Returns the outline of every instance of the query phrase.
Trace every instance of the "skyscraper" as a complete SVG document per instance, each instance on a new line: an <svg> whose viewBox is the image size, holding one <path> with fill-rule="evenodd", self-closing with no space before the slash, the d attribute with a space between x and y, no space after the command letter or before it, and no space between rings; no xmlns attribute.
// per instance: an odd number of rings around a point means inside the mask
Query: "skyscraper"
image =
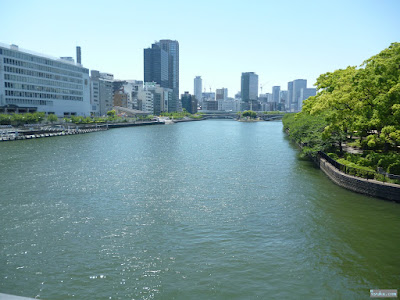
<svg viewBox="0 0 400 300"><path fill-rule="evenodd" d="M173 90L174 101L171 101L171 106L167 109L170 111L179 111L183 108L179 100L179 42L167 39L164 40L160 40L157 44L159 44L162 49L167 52L169 56L168 73L169 86L167 86Z"/></svg>
<svg viewBox="0 0 400 300"><path fill-rule="evenodd" d="M293 81L293 99L292 103L294 106L294 110L297 111L299 110L299 107L303 99L301 99L301 90L307 88L307 80L303 79L297 79Z"/></svg>
<svg viewBox="0 0 400 300"><path fill-rule="evenodd" d="M291 82L288 82L288 88L287 105L287 109L288 111L292 111L293 92L293 81L289 81Z"/></svg>
<svg viewBox="0 0 400 300"><path fill-rule="evenodd" d="M272 101L276 103L279 103L280 101L280 86L273 86L272 89Z"/></svg>
<svg viewBox="0 0 400 300"><path fill-rule="evenodd" d="M282 90L280 92L280 101L279 101L281 105L280 106L279 110L282 111L286 111L288 106L288 91Z"/></svg>
<svg viewBox="0 0 400 300"><path fill-rule="evenodd" d="M196 76L194 80L194 95L198 101L201 101L202 99L202 81L201 76Z"/></svg>
<svg viewBox="0 0 400 300"><path fill-rule="evenodd" d="M152 43L152 48L144 49L144 82L157 82L161 87L173 89L173 97L168 103L168 112L181 110L181 106L179 102L179 44L177 41L167 40L161 40L153 44Z"/></svg>
<svg viewBox="0 0 400 300"><path fill-rule="evenodd" d="M304 88L302 89L301 90L300 97L298 105L298 110L301 111L302 109L304 99L305 100L312 96L315 96L316 94L316 88Z"/></svg>
<svg viewBox="0 0 400 300"><path fill-rule="evenodd" d="M288 103L287 110L293 112L300 111L302 108L302 102L306 99L311 96L314 96L316 93L316 89L314 88L307 89L307 80L303 79L297 79L290 82L288 82Z"/></svg>
<svg viewBox="0 0 400 300"><path fill-rule="evenodd" d="M153 82L158 83L162 87L169 88L169 55L165 50L161 49L160 45L156 44L152 44L151 48L144 49L144 82Z"/></svg>
<svg viewBox="0 0 400 300"><path fill-rule="evenodd" d="M258 94L258 75L253 72L243 72L241 78L241 90L242 106L242 110L247 110L249 109L258 110L257 104Z"/></svg>
<svg viewBox="0 0 400 300"><path fill-rule="evenodd" d="M198 113L197 112L197 102L198 104L197 98L192 95L188 93L190 92L185 92L185 93L181 95L182 103L182 107L188 112L192 114Z"/></svg>

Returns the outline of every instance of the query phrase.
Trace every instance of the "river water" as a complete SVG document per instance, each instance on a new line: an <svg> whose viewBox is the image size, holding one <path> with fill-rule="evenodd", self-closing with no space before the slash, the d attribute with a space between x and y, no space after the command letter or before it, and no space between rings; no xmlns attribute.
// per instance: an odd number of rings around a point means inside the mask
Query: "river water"
<svg viewBox="0 0 400 300"><path fill-rule="evenodd" d="M280 122L245 123L221 120L211 120L167 125L124 128L90 134L0 143L0 293L47 299L339 299L369 299L369 289L400 289L400 205L350 192L335 185L310 162L299 159L297 149L285 136Z"/></svg>

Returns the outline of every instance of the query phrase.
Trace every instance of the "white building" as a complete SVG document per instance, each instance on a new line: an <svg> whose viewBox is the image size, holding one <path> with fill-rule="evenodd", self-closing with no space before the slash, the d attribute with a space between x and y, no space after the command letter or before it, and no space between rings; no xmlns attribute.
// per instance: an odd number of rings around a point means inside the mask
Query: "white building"
<svg viewBox="0 0 400 300"><path fill-rule="evenodd" d="M194 95L198 101L201 101L202 99L202 81L201 76L196 76L194 80Z"/></svg>
<svg viewBox="0 0 400 300"><path fill-rule="evenodd" d="M139 90L137 94L138 110L140 110L147 113L153 114L154 110L154 94L150 89L143 87L143 88Z"/></svg>
<svg viewBox="0 0 400 300"><path fill-rule="evenodd" d="M236 100L233 98L229 98L229 97L225 100L219 100L218 103L218 110L227 111L239 111L240 109L240 100Z"/></svg>
<svg viewBox="0 0 400 300"><path fill-rule="evenodd" d="M98 81L90 80L90 96L91 110L91 114L94 116L100 116L100 82Z"/></svg>
<svg viewBox="0 0 400 300"><path fill-rule="evenodd" d="M60 117L74 115L89 116L91 111L90 94L89 70L77 64L70 58L61 59L48 57L41 54L35 54L30 51L20 49L15 45L8 46L0 44L0 92L0 107L2 111L13 111L17 112L36 111L55 114Z"/></svg>
<svg viewBox="0 0 400 300"><path fill-rule="evenodd" d="M127 91L128 97L128 108L136 109L137 107L137 94L139 90L143 89L143 81L133 80L127 80L126 82L128 83L124 84L124 89L126 93Z"/></svg>
<svg viewBox="0 0 400 300"><path fill-rule="evenodd" d="M153 93L153 112L155 115L159 115L163 112L168 112L168 103L172 100L174 95L173 93L173 89L161 87L159 84L152 82L145 82L143 88L145 91L149 91ZM143 95L145 94L140 94Z"/></svg>
<svg viewBox="0 0 400 300"><path fill-rule="evenodd" d="M92 98L91 100L92 108L97 108L94 112L92 109L92 114L102 116L107 114L107 112L113 109L113 82L114 78L112 74L106 73L102 73L95 70L91 70L91 90L94 92L91 94ZM96 100L96 88L98 88L98 102ZM98 106L96 107L94 106L98 103Z"/></svg>

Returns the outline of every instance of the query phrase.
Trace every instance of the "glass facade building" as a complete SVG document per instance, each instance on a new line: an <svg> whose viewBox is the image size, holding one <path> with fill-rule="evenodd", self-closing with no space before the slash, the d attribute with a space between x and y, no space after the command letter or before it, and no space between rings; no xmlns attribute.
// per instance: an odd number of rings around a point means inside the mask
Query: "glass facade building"
<svg viewBox="0 0 400 300"><path fill-rule="evenodd" d="M273 86L272 89L272 101L276 103L279 103L280 101L280 86Z"/></svg>
<svg viewBox="0 0 400 300"><path fill-rule="evenodd" d="M259 110L258 95L258 75L253 72L243 72L241 78L241 93L242 105L241 110L249 110L247 109L255 110Z"/></svg>
<svg viewBox="0 0 400 300"><path fill-rule="evenodd" d="M153 82L157 83L164 88L170 88L173 92L172 99L168 103L168 110L169 112L181 110L182 105L179 100L179 44L177 41L169 40L161 40L153 44L151 48L144 49L144 82Z"/></svg>
<svg viewBox="0 0 400 300"><path fill-rule="evenodd" d="M242 101L257 100L258 98L258 75L253 72L244 72L246 73L242 73L241 80L241 95Z"/></svg>
<svg viewBox="0 0 400 300"><path fill-rule="evenodd" d="M165 50L161 49L160 45L156 44L152 44L152 48L144 49L144 82L153 82L157 83L162 87L166 88L170 87L169 78L169 55Z"/></svg>

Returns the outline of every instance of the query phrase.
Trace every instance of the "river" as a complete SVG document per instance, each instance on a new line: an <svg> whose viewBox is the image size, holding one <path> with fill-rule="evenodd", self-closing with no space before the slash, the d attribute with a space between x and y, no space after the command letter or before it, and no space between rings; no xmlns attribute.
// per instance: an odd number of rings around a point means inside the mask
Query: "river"
<svg viewBox="0 0 400 300"><path fill-rule="evenodd" d="M210 120L167 125L123 128L89 134L0 143L0 293L47 299L320 299L352 299L369 298L370 289L400 289L400 205L354 193L335 185L311 162L299 159L298 151L283 133L281 122L263 122L245 123L226 120Z"/></svg>

